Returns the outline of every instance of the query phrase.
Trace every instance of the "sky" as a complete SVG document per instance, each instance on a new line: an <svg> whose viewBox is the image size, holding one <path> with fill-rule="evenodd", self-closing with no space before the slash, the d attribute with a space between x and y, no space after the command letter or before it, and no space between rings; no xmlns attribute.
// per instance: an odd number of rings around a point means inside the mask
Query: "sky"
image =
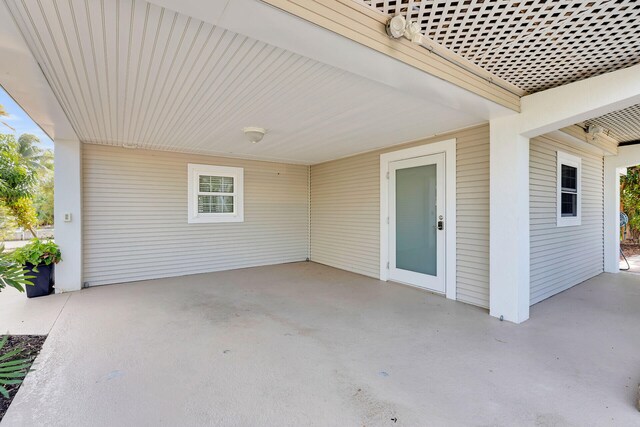
<svg viewBox="0 0 640 427"><path fill-rule="evenodd" d="M0 85L0 103L9 115L9 117L0 117L0 121L4 122L15 129L15 132L0 122L0 133L9 134L15 134L17 138L24 133L32 134L38 137L44 148L53 149L53 142L40 128L4 90Z"/></svg>

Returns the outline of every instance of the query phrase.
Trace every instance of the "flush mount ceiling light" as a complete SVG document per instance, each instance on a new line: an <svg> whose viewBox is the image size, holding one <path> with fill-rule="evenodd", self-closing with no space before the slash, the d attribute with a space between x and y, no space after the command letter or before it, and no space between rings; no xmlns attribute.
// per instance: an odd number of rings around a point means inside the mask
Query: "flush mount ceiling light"
<svg viewBox="0 0 640 427"><path fill-rule="evenodd" d="M266 132L267 131L263 128L257 127L244 127L243 131L251 143L256 143L260 142L263 138Z"/></svg>
<svg viewBox="0 0 640 427"><path fill-rule="evenodd" d="M134 143L123 143L122 146L124 148L130 149L134 149L138 148L138 145Z"/></svg>

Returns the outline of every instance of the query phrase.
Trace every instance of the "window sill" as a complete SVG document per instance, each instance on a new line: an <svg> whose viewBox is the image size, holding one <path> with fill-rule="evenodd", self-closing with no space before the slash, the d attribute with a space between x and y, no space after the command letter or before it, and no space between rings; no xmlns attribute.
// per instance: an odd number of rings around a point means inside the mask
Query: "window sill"
<svg viewBox="0 0 640 427"><path fill-rule="evenodd" d="M244 222L244 218L243 215L228 215L223 216L203 216L191 217L187 220L189 224L214 223L223 223Z"/></svg>
<svg viewBox="0 0 640 427"><path fill-rule="evenodd" d="M580 226L581 224L581 218L558 218L557 223L557 227L563 227Z"/></svg>

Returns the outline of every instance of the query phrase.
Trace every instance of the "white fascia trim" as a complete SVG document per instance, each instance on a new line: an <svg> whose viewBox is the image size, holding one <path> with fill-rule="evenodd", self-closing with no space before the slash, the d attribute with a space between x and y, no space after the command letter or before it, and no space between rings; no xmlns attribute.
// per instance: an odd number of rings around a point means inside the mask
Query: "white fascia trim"
<svg viewBox="0 0 640 427"><path fill-rule="evenodd" d="M380 156L380 280L385 281L389 280L389 271L386 266L389 259L389 225L387 221L389 206L389 199L387 177L390 162L440 153L445 153L445 207L446 211L445 246L446 261L445 266L445 294L448 299L457 300L457 288L456 227L457 223L456 202L456 145L457 141L455 138L382 154Z"/></svg>
<svg viewBox="0 0 640 427"><path fill-rule="evenodd" d="M212 165L194 164L188 163L188 224L211 223L244 222L244 169L238 167L218 166ZM234 213L225 213L201 214L197 212L197 188L198 176L202 174L220 176L234 177Z"/></svg>
<svg viewBox="0 0 640 427"><path fill-rule="evenodd" d="M545 135L564 143L570 144L583 150L599 156L604 156L608 154L600 147L589 143L565 132L562 130L555 130L557 131L550 132Z"/></svg>
<svg viewBox="0 0 640 427"><path fill-rule="evenodd" d="M581 158L561 151L557 151L557 172L556 177L557 201L556 205L557 227L581 226L582 199L582 186L581 182L582 162ZM574 167L577 169L577 216L573 217L562 217L561 210L562 191L561 174L561 165L566 165Z"/></svg>

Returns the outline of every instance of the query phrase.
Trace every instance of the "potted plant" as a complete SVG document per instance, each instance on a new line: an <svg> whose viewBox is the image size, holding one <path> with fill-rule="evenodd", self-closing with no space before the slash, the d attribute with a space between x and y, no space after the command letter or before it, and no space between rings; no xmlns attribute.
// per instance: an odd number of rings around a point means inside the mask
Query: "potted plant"
<svg viewBox="0 0 640 427"><path fill-rule="evenodd" d="M33 239L30 243L21 248L16 249L12 255L14 261L23 266L24 270L28 275L33 277L32 281L35 286L27 286L26 289L28 298L48 295L52 293L55 282L55 264L61 261L61 253L58 246L52 241L42 241L38 239Z"/></svg>

